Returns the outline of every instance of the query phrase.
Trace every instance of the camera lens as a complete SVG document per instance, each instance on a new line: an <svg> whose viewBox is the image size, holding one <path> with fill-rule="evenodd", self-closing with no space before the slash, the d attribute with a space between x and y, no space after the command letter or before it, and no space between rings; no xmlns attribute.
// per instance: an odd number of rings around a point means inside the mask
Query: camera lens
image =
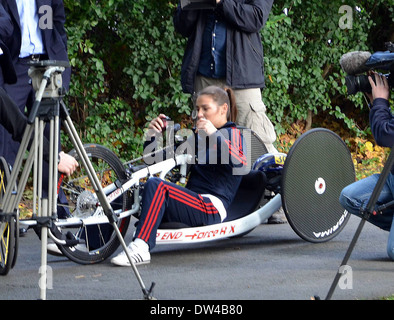
<svg viewBox="0 0 394 320"><path fill-rule="evenodd" d="M345 81L349 95L353 95L359 92L361 92L370 93L372 89L367 76L366 75L352 76L348 75L345 79Z"/></svg>

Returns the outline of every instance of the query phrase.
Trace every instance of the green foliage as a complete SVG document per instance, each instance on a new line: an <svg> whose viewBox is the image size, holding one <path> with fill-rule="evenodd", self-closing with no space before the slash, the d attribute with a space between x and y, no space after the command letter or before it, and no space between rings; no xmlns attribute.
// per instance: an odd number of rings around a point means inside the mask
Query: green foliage
<svg viewBox="0 0 394 320"><path fill-rule="evenodd" d="M334 119L343 120L346 126L358 133L367 133L357 124L356 119L350 118L347 114L350 108L358 107L362 109L366 105L361 93L352 98L346 96L345 75L339 65L340 58L345 52L360 50L372 51L379 46L380 51L385 43L376 43L376 34L381 29L390 30L389 26L393 25L394 17L392 7L394 1L346 1L350 9L349 14L353 21L346 21L346 12L338 10L344 5L344 1L339 0L331 1L295 1L276 1L269 20L262 34L263 43L265 48L265 61L267 81L267 87L263 95L272 120L276 125L277 133L283 133L286 129L283 123L291 124L298 119L306 119L308 114L332 116ZM391 33L384 39L387 41L394 36L394 31L391 26ZM341 18L346 25L347 22L351 28L341 28ZM376 21L381 21L379 26Z"/></svg>
<svg viewBox="0 0 394 320"><path fill-rule="evenodd" d="M172 17L176 4L166 1L104 1L84 0L75 2L65 0L67 18L66 27L68 38L69 55L73 71L70 91L67 100L83 141L100 143L112 149L126 161L142 153L142 130L148 120L159 113L165 113L177 120L183 114L190 114L189 96L182 94L180 82L180 69L185 41L176 34L172 23Z"/></svg>
<svg viewBox="0 0 394 320"><path fill-rule="evenodd" d="M186 41L174 31L172 18L178 1L158 0L108 0L104 1L90 0L71 1L65 0L69 55L73 71L71 84L67 102L70 107L72 117L84 141L103 144L112 149L125 161L142 154L142 131L147 121L159 113L165 113L181 123L191 111L190 97L182 93L180 81L181 64ZM349 128L364 135L368 129L348 114L355 106L360 108L361 119L367 113L362 95L347 98L343 72L339 65L340 55L353 50L382 50L383 41L394 41L394 0L348 0L345 4L352 7L352 29L341 29L339 23L344 14L338 12L345 2L341 0L326 1L310 0L276 0L266 26L261 32L265 53L266 88L263 94L269 116L276 126L278 134L283 133L288 125L299 119L306 119L308 114L318 116L324 115L343 122ZM63 143L68 144L66 137Z"/></svg>

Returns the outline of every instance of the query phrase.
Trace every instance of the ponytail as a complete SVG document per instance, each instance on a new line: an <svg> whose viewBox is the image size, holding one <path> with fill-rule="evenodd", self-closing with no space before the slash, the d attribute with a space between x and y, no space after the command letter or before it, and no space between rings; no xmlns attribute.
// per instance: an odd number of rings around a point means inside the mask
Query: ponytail
<svg viewBox="0 0 394 320"><path fill-rule="evenodd" d="M228 106L227 120L230 121L235 122L237 118L238 111L237 109L235 96L234 92L231 88L225 87L227 88L224 88L228 96L229 101Z"/></svg>

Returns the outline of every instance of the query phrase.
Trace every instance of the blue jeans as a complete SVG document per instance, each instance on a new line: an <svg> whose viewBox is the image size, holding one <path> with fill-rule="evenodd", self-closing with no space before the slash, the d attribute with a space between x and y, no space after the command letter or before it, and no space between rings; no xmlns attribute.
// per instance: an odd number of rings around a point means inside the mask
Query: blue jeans
<svg viewBox="0 0 394 320"><path fill-rule="evenodd" d="M351 213L361 217L360 210L366 208L369 200L379 178L378 173L367 178L358 181L344 188L341 193L339 200L343 207ZM389 232L387 248L387 252L390 258L394 261L394 221L393 217L394 213L394 208L389 208L380 215L371 215L368 221L382 229ZM394 175L390 173L379 197L376 206L382 205L394 200Z"/></svg>

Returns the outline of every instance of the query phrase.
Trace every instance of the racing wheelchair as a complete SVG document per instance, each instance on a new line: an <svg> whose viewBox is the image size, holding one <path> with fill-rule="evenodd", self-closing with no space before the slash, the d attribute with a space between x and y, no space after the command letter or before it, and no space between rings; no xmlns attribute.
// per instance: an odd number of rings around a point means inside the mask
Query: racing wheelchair
<svg viewBox="0 0 394 320"><path fill-rule="evenodd" d="M42 241L42 266L46 265L46 252L47 238L51 239L65 256L76 263L89 264L101 262L113 254L121 244L125 250L124 237L132 220L138 220L141 191L147 178L154 176L185 184L187 169L191 159L191 154L176 154L171 158L148 166L131 163L123 164L111 150L96 144L82 144L71 120L61 95L61 74L67 64L51 61L44 61L32 65L32 77L36 78L37 96L12 174L8 172L8 165L0 160L0 200L0 221L1 239L0 274L6 275L15 264L18 248L18 224L31 228L35 228ZM222 223L216 225L193 227L182 225L161 225L157 233L157 244L195 243L244 236L266 220L282 206L291 227L304 240L317 243L331 240L343 229L350 215L340 205L338 199L341 190L355 180L355 171L349 150L339 136L326 129L312 129L297 140L288 154L268 154L262 141L250 130L242 128L252 168L243 178L235 199L228 211L228 218ZM58 138L56 134L61 120L75 148L71 153L81 165L71 177L58 177L57 165ZM50 142L50 190L49 199L40 199L42 156L42 134L44 121L50 123L53 138ZM19 221L18 206L27 181L27 177L37 160L38 164L34 166L34 190L38 191L31 219ZM57 217L56 200L60 185L68 199L70 216ZM151 290L146 289L134 265L131 264L145 295L149 299ZM19 172L32 135L34 140L20 177Z"/></svg>
<svg viewBox="0 0 394 320"><path fill-rule="evenodd" d="M339 194L344 187L355 181L354 167L349 150L341 139L333 132L322 128L309 131L298 139L288 154L269 154L260 139L250 130L242 129L247 145L252 152L251 156L252 170L244 176L235 198L228 211L228 216L222 223L215 225L192 227L179 223L162 223L156 235L156 245L167 244L196 243L246 235L276 212L282 206L291 227L304 240L315 243L324 242L332 239L342 230L350 216L339 204ZM191 160L191 155L182 154L149 166L145 165L123 164L113 152L100 145L85 145L86 152L97 167L96 171L102 179L104 192L121 222L120 226L122 233L126 232L131 219L137 220L140 207L140 197L147 177L156 176L174 182L184 183L188 164ZM117 240L87 179L87 175L82 166L76 175L64 182L64 190L71 200L73 217L55 222L63 231L69 229L75 239L84 239L76 246L69 246L56 242L63 254L75 262L85 264L100 262L112 255L119 245ZM70 153L78 159L76 152Z"/></svg>
<svg viewBox="0 0 394 320"><path fill-rule="evenodd" d="M308 132L298 139L288 154L269 154L257 136L249 130L242 129L251 151L252 170L243 177L235 199L229 209L227 219L220 224L196 227L191 227L178 223L162 223L157 233L157 245L166 244L195 243L244 236L266 220L282 206L291 227L304 240L316 243L328 241L335 237L344 227L350 215L340 206L338 199L341 190L355 180L354 166L349 151L341 139L334 133L326 129L319 128ZM69 200L71 217L55 220L49 232L51 237L65 256L78 264L89 264L101 262L113 254L119 246L119 241L102 208L84 166L80 166L74 175L63 180L62 187ZM103 190L116 215L121 233L125 235L131 221L137 221L140 208L140 196L147 178L155 176L175 182L184 183L188 165L192 155L182 154L152 165L123 164L113 152L103 146L95 144L86 144L84 148L102 185ZM74 150L69 153L80 162L79 154ZM20 222L27 226L36 224L34 220ZM263 154L258 156L255 151Z"/></svg>
<svg viewBox="0 0 394 320"><path fill-rule="evenodd" d="M244 176L236 197L229 210L228 218L219 225L191 228L185 225L163 224L159 229L157 236L157 244L172 243L195 243L245 235L268 218L282 206L290 225L302 239L312 242L323 242L334 238L344 227L349 216L338 203L339 192L347 185L355 180L353 163L348 149L339 136L329 130L320 128L307 132L296 141L288 154L269 154L261 140L252 131L241 127L247 142L247 149L251 151L250 160L253 165L249 174ZM83 264L99 263L112 255L118 248L119 242L99 201L85 165L81 165L74 175L68 178L60 177L64 180L61 187L67 195L71 216L63 219L55 218L48 234L59 247L63 254L73 261ZM131 218L138 219L140 196L144 184L143 179L157 174L164 179L168 178L175 182L179 178L183 178L191 155L180 155L150 166L138 166L122 163L114 153L105 147L95 144L87 144L83 147L92 164L108 201L114 210L121 233L125 235ZM1 166L3 193L10 175L8 168L4 162L0 162ZM33 219L18 221L28 228L37 225L37 220ZM82 159L75 149L70 152L80 163ZM13 229L2 227L3 238ZM266 190L275 196L265 196ZM10 250L1 250L10 254Z"/></svg>

